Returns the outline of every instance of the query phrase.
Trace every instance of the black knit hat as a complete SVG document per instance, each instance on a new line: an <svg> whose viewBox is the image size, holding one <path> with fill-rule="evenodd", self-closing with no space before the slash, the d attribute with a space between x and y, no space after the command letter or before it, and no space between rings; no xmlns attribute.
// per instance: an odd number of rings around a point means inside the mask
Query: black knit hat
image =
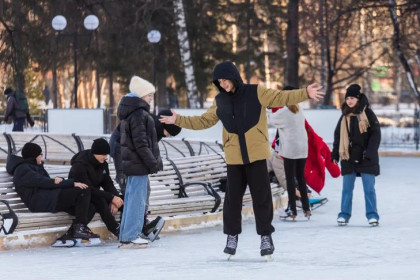
<svg viewBox="0 0 420 280"><path fill-rule="evenodd" d="M174 136L178 135L181 131L181 127L177 126L173 124L167 124L161 123L161 124L166 131L172 136ZM158 119L162 116L171 116L173 115L171 111L169 110L161 110L158 115Z"/></svg>
<svg viewBox="0 0 420 280"><path fill-rule="evenodd" d="M5 95L8 95L13 93L13 89L9 87L5 89L4 92Z"/></svg>
<svg viewBox="0 0 420 280"><path fill-rule="evenodd" d="M110 146L106 140L102 138L97 138L99 139L95 139L91 147L91 151L93 154L102 155L108 155L110 152Z"/></svg>
<svg viewBox="0 0 420 280"><path fill-rule="evenodd" d="M360 99L361 95L361 91L360 93L361 87L357 84L352 84L347 88L345 98L350 97L354 97L358 99Z"/></svg>
<svg viewBox="0 0 420 280"><path fill-rule="evenodd" d="M29 142L25 144L22 149L22 156L24 159L35 158L42 154L42 150L40 146L34 143Z"/></svg>

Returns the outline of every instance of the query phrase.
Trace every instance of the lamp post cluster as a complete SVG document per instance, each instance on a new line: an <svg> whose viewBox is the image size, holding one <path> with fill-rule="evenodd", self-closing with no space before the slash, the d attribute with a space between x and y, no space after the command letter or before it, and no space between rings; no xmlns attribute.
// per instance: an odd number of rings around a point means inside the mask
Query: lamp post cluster
<svg viewBox="0 0 420 280"><path fill-rule="evenodd" d="M77 95L78 85L77 56L78 52L78 34L77 30L74 32L66 34L61 35L66 35L73 36L73 48L74 70L74 102L75 108L78 108L78 99ZM97 16L93 15L87 15L84 20L83 23L86 30L93 31L97 29L99 25L99 20ZM67 25L67 21L65 17L61 15L56 15L52 21L52 25L53 29L59 32L63 31ZM55 84L54 92L55 104L57 101L57 89ZM54 67L55 70L55 64ZM55 106L56 108L56 103Z"/></svg>
<svg viewBox="0 0 420 280"><path fill-rule="evenodd" d="M147 36L148 40L153 46L153 83L156 87L156 45L160 42L161 38L161 33L157 30L152 30L148 32ZM157 98L156 93L154 98L153 105L153 111L156 115L156 108Z"/></svg>

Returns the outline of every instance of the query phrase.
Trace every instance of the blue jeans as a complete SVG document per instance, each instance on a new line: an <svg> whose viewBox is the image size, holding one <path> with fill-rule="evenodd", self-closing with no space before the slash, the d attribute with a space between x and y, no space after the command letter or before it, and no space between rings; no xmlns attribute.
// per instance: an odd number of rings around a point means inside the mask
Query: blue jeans
<svg viewBox="0 0 420 280"><path fill-rule="evenodd" d="M14 123L12 131L16 131L23 132L24 130L23 125L24 127L25 119L26 118L18 118L14 120Z"/></svg>
<svg viewBox="0 0 420 280"><path fill-rule="evenodd" d="M121 223L119 240L122 242L128 242L136 239L142 231L144 221L144 217L146 202L147 193L148 177L147 175L143 175L139 176L128 176L127 181L126 189L124 197L124 208Z"/></svg>
<svg viewBox="0 0 420 280"><path fill-rule="evenodd" d="M366 215L366 219L375 218L379 220L379 216L377 212L376 198L375 187L375 177L373 174L361 173L363 185L365 201ZM352 211L352 202L354 185L356 177L356 173L354 172L350 174L343 175L343 185L341 207L341 211L338 216L346 219L347 222L350 219Z"/></svg>

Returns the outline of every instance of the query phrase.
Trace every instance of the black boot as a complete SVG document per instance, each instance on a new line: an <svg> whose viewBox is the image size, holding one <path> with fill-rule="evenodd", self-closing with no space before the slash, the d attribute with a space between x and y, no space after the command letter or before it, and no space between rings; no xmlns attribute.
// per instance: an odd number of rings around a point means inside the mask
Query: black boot
<svg viewBox="0 0 420 280"><path fill-rule="evenodd" d="M74 238L90 239L91 238L99 238L99 235L94 234L86 225L79 223L78 224L74 224L72 225L73 235Z"/></svg>
<svg viewBox="0 0 420 280"><path fill-rule="evenodd" d="M142 230L142 234L148 239L153 242L155 240L160 238L158 236L162 229L165 223L165 220L161 217L159 216L152 221L146 224L145 223Z"/></svg>
<svg viewBox="0 0 420 280"><path fill-rule="evenodd" d="M119 238L120 228L120 224L118 224L118 226L112 231L111 232L118 238Z"/></svg>
<svg viewBox="0 0 420 280"><path fill-rule="evenodd" d="M260 245L261 252L261 256L272 255L274 251L274 247L271 235L265 235L261 236L261 247Z"/></svg>
<svg viewBox="0 0 420 280"><path fill-rule="evenodd" d="M224 250L224 253L231 255L235 255L236 254L236 250L238 242L238 235L228 235L227 238L227 242L226 246Z"/></svg>

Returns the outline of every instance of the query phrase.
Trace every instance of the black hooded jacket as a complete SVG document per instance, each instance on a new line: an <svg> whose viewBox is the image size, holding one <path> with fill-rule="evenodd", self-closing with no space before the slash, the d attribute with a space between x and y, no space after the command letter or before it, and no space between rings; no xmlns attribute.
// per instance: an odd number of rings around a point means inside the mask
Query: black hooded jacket
<svg viewBox="0 0 420 280"><path fill-rule="evenodd" d="M119 193L115 187L111 178L107 162L102 163L98 162L90 150L85 150L75 154L71 160L72 166L69 173L69 178L74 179L74 181L80 182L85 184L92 188L92 195L103 196L109 204L115 196L119 196ZM100 191L101 187L104 191Z"/></svg>
<svg viewBox="0 0 420 280"><path fill-rule="evenodd" d="M191 129L205 129L214 125L220 120L223 125L223 146L227 164L248 164L260 160L264 160L270 157L267 123L266 108L273 107L296 104L308 99L306 89L302 89L285 91L270 89L260 85L244 84L236 67L232 62L228 61L218 64L215 68L213 74L213 82L220 92L215 98L213 104L205 113L200 116L184 116L178 115L174 124L181 127ZM235 88L234 92L226 92L220 85L218 79L226 79L232 81Z"/></svg>
<svg viewBox="0 0 420 280"><path fill-rule="evenodd" d="M140 98L133 96L127 95L122 98L118 107L118 117L121 122L120 131L121 137L120 141L121 147L121 154L123 171L125 175L130 176L146 175L155 173L163 169L163 166L157 141L157 135L153 118L149 112L151 106Z"/></svg>
<svg viewBox="0 0 420 280"><path fill-rule="evenodd" d="M362 93L357 106L352 113L359 115L364 109L370 125L365 133L360 133L358 117L353 115L350 119L349 140L352 144L349 148L350 159L341 161L341 171L342 175L350 174L354 171L359 177L361 173L373 174L376 176L380 174L379 157L378 153L381 137L380 125L374 112L370 109L367 97ZM352 110L344 103L342 110L343 115L340 117L334 133L334 141L332 155L332 160L339 161L339 150L341 121L344 116L352 112ZM362 160L354 164L354 157L357 156Z"/></svg>
<svg viewBox="0 0 420 280"><path fill-rule="evenodd" d="M13 175L13 181L16 192L18 193L22 200L31 212L55 212L56 206L61 189L74 187L74 181L70 179L68 180L63 180L60 184L55 184L53 179L51 179L48 173L44 168L43 165L38 165L35 163L35 159L28 161L18 156L12 155L8 157L7 166L7 170L9 174Z"/></svg>

